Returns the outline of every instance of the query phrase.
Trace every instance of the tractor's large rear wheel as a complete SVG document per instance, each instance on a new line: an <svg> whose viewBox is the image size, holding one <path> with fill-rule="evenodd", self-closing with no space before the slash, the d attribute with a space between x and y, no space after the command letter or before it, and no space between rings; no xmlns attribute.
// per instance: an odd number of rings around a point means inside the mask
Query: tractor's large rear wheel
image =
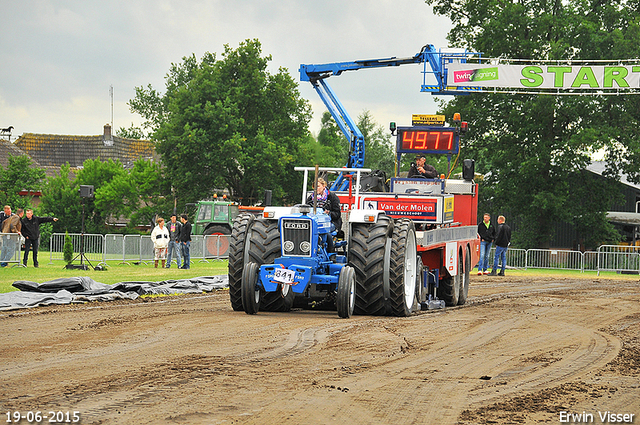
<svg viewBox="0 0 640 425"><path fill-rule="evenodd" d="M256 219L252 227L248 255L249 260L259 265L268 264L273 264L276 258L281 255L281 250L280 233L277 220L272 220ZM266 311L276 311L283 312L290 311L293 305L295 295L289 285L279 285L275 292L265 292L261 301L261 310Z"/></svg>
<svg viewBox="0 0 640 425"><path fill-rule="evenodd" d="M241 288L242 274L244 266L248 260L248 255L250 231L256 216L252 214L245 213L237 216L233 222L233 228L231 233L229 250L228 271L229 294L232 307L234 311L243 311L241 293Z"/></svg>
<svg viewBox="0 0 640 425"><path fill-rule="evenodd" d="M388 315L399 316L408 316L412 313L415 306L416 300L417 260L417 247L414 223L410 220L402 219L394 223L389 269L389 289L388 298L386 304L386 311Z"/></svg>
<svg viewBox="0 0 640 425"><path fill-rule="evenodd" d="M445 301L446 306L454 306L458 304L461 284L461 280L463 279L463 262L462 253L459 253L457 264L457 274L454 276L449 276L441 280L437 292L438 298Z"/></svg>
<svg viewBox="0 0 640 425"><path fill-rule="evenodd" d="M278 284L276 292L266 292L264 295L261 306L263 311L269 311L286 312L290 311L293 305L295 295L290 285L286 284Z"/></svg>
<svg viewBox="0 0 640 425"><path fill-rule="evenodd" d="M230 245L229 235L233 232L227 227L218 225L213 225L204 230L203 235L205 236L206 242L207 255L218 258L224 256L228 253Z"/></svg>
<svg viewBox="0 0 640 425"><path fill-rule="evenodd" d="M375 224L353 223L348 246L348 256L349 264L355 271L356 294L354 314L385 315L384 289L383 285L386 244L392 231L393 224L387 216L380 216Z"/></svg>
<svg viewBox="0 0 640 425"><path fill-rule="evenodd" d="M356 291L355 282L355 273L352 267L348 266L344 266L340 272L336 300L336 306L339 317L344 318L349 318L353 313L355 306Z"/></svg>

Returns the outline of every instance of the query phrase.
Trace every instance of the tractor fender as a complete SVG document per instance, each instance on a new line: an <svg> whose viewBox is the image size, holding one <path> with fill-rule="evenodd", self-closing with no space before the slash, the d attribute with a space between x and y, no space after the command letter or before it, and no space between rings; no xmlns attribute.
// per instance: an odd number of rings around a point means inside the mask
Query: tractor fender
<svg viewBox="0 0 640 425"><path fill-rule="evenodd" d="M385 215L385 212L383 210L361 209L354 209L349 212L349 223L369 223L373 224L378 222L379 217Z"/></svg>
<svg viewBox="0 0 640 425"><path fill-rule="evenodd" d="M295 207L285 207L269 206L264 208L262 218L269 220L276 220L283 216L290 215L294 212L293 209Z"/></svg>

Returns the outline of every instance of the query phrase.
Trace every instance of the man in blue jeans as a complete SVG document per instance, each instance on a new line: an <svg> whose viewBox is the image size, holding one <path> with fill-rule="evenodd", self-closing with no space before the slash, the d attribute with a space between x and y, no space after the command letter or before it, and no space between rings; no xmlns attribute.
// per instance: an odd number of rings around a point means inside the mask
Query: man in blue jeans
<svg viewBox="0 0 640 425"><path fill-rule="evenodd" d="M501 271L496 274L503 277L506 265L506 254L511 238L511 229L505 222L505 216L499 216L497 220L498 224L497 232L495 240L496 246L496 250L491 275L495 277L499 259L500 259L502 264Z"/></svg>
<svg viewBox="0 0 640 425"><path fill-rule="evenodd" d="M179 236L180 244L182 251L183 266L179 269L190 269L190 247L192 226L188 221L188 217L186 214L182 214L181 217L182 226L181 231Z"/></svg>
<svg viewBox="0 0 640 425"><path fill-rule="evenodd" d="M179 239L182 225L179 221L178 223L176 214L173 214L170 221L167 226L169 231L170 239L168 247L168 251L166 268L170 268L173 254L176 258L177 267L181 269L181 248Z"/></svg>
<svg viewBox="0 0 640 425"><path fill-rule="evenodd" d="M480 257L478 265L478 275L489 274L487 270L489 266L489 260L492 243L495 237L495 228L490 220L490 214L485 213L482 221L478 226L478 234L481 240L480 251Z"/></svg>

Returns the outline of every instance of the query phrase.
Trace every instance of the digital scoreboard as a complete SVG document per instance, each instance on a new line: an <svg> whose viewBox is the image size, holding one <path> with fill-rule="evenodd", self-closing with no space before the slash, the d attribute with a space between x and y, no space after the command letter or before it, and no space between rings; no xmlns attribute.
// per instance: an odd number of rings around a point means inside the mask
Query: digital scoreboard
<svg viewBox="0 0 640 425"><path fill-rule="evenodd" d="M398 127L397 132L397 153L406 153L445 154L456 155L459 150L459 134L457 128L445 127Z"/></svg>

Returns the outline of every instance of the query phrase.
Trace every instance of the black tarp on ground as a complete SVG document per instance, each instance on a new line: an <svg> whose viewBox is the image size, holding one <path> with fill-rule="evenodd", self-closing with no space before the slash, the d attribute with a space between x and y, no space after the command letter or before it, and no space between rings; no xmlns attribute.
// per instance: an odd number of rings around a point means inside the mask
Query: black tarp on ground
<svg viewBox="0 0 640 425"><path fill-rule="evenodd" d="M15 281L12 285L21 291L0 294L0 310L9 310L55 304L65 304L92 301L105 301L119 299L135 299L141 295L164 294L180 294L208 292L228 287L228 275L220 276L205 276L188 279L172 280L157 282L122 282L110 285L97 282L88 277L74 277L57 279L42 283L27 281Z"/></svg>

